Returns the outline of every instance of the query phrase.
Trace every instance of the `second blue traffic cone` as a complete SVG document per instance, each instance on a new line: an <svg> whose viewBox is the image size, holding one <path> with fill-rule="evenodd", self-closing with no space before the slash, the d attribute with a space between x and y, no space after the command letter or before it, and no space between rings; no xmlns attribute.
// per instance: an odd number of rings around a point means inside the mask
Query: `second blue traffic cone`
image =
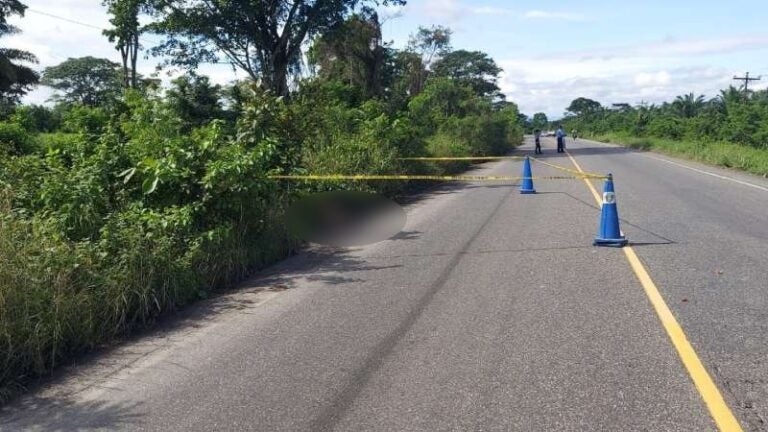
<svg viewBox="0 0 768 432"><path fill-rule="evenodd" d="M520 187L520 194L535 194L536 192L534 188L532 176L532 172L529 158L527 155L524 160L523 166L522 177L522 183Z"/></svg>
<svg viewBox="0 0 768 432"><path fill-rule="evenodd" d="M613 246L620 247L626 245L628 241L625 236L623 236L621 232L617 207L612 174L608 174L604 186L600 225L598 235L593 241L593 245L598 246Z"/></svg>

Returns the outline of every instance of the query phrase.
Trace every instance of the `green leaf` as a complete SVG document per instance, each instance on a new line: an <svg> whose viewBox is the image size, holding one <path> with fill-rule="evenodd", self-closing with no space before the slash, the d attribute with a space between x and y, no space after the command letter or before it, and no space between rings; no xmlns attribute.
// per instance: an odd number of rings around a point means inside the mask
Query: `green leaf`
<svg viewBox="0 0 768 432"><path fill-rule="evenodd" d="M145 167L150 168L156 168L158 165L158 161L152 158L148 157L144 159L143 159L142 163Z"/></svg>
<svg viewBox="0 0 768 432"><path fill-rule="evenodd" d="M155 178L146 178L142 184L142 189L144 194L147 195L151 194L155 191L160 180L158 176L153 177Z"/></svg>
<svg viewBox="0 0 768 432"><path fill-rule="evenodd" d="M118 174L118 177L124 177L123 181L125 185L126 184L127 184L134 175L136 172L136 168L129 168Z"/></svg>

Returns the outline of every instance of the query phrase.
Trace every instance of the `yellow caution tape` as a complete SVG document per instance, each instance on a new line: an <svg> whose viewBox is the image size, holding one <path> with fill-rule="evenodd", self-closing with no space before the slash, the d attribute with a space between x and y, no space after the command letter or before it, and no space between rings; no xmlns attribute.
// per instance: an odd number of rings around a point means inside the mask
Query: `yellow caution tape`
<svg viewBox="0 0 768 432"><path fill-rule="evenodd" d="M607 179L607 176L601 174L579 171L565 167L554 164L535 158L531 157L530 159L534 161L550 167L570 173L575 175L581 178L606 179Z"/></svg>
<svg viewBox="0 0 768 432"><path fill-rule="evenodd" d="M523 156L469 156L465 157L416 157L400 158L397 160L410 161L466 161L499 160L521 160L526 158ZM575 176L580 179L584 178L605 179L608 177L601 174L585 172L581 172L569 168L554 164L532 157L530 157L531 160L553 168L567 172Z"/></svg>
<svg viewBox="0 0 768 432"><path fill-rule="evenodd" d="M482 160L521 160L525 157L517 156L470 156L468 157L414 157L400 158L397 160L410 161L459 161Z"/></svg>
<svg viewBox="0 0 768 432"><path fill-rule="evenodd" d="M459 175L448 176L428 175L343 175L334 174L330 175L276 175L268 176L269 179L278 180L319 181L337 181L344 180L359 181L382 180L397 180L401 181L414 180L437 181L464 181L471 182L494 181L520 181L525 179L538 180L570 180L590 178L582 175L578 176L552 176L530 177L502 176L481 176Z"/></svg>

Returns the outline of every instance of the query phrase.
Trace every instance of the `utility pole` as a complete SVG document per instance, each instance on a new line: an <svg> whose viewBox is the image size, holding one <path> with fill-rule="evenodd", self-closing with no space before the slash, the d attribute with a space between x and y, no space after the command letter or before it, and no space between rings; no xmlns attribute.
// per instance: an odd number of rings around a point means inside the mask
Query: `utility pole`
<svg viewBox="0 0 768 432"><path fill-rule="evenodd" d="M750 81L759 81L761 78L761 76L756 77L751 77L749 76L749 72L746 72L744 77L740 77L734 76L733 79L739 81L743 81L744 83L744 93L747 94L748 92L748 86Z"/></svg>

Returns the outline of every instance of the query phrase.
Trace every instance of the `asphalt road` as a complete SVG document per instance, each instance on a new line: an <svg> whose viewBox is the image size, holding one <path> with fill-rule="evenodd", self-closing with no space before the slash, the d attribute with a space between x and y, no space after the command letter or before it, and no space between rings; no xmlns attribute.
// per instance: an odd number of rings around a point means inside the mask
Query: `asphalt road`
<svg viewBox="0 0 768 432"><path fill-rule="evenodd" d="M55 381L6 408L0 415L0 430L258 430L262 431L537 430L642 430L697 431L717 430L716 424L627 259L620 249L591 247L600 214L592 194L582 180L537 180L537 195L520 195L512 184L480 183L440 186L408 206L408 224L396 238L365 247L337 250L315 249L286 260L236 292L193 307L157 331L70 368ZM745 430L768 430L768 181L758 178L647 153L640 153L580 140L567 148L584 170L614 174L623 230L728 406ZM518 175L519 160L484 164L471 174ZM568 156L555 154L552 140L545 140L543 161L574 168ZM551 167L534 162L534 176L564 175Z"/></svg>

